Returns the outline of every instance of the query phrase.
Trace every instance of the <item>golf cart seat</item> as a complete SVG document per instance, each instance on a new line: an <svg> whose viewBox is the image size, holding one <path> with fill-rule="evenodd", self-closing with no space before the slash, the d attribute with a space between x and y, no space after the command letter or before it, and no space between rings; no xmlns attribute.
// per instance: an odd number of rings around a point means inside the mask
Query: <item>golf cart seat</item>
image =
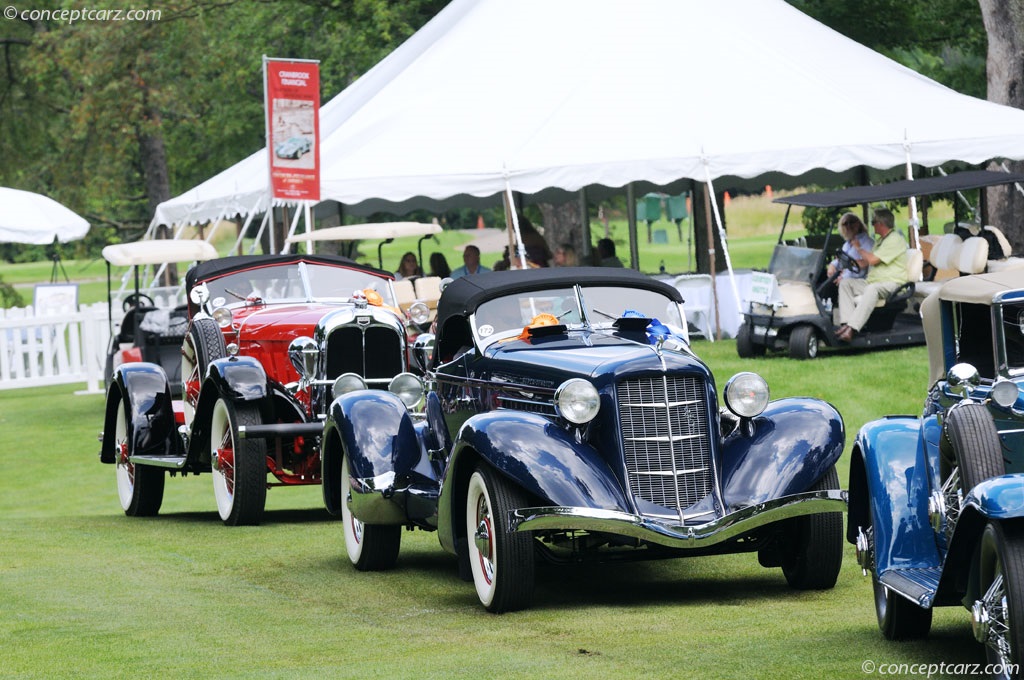
<svg viewBox="0 0 1024 680"><path fill-rule="evenodd" d="M863 330L886 330L892 328L896 318L899 314L907 310L907 303L915 294L916 287L920 281L923 267L923 254L919 249L911 248L907 250L907 267L906 282L900 286L886 297L878 301L872 314ZM860 295L854 299L859 302Z"/></svg>
<svg viewBox="0 0 1024 680"><path fill-rule="evenodd" d="M963 241L958 235L950 233L943 236L932 250L931 263L941 272L954 271L953 276L982 273L990 263L987 259L989 252L988 241L980 237L971 237ZM936 280L919 283L917 296L923 298L938 290L950 277L944 274L941 278L937 275Z"/></svg>
<svg viewBox="0 0 1024 680"><path fill-rule="evenodd" d="M1000 245L1003 256L1001 259L990 259L988 262L987 272L993 273L1015 269L1024 268L1024 258L1012 256L1012 247L1001 230L996 227L987 224L984 228L984 233L990 233L992 237L996 239Z"/></svg>

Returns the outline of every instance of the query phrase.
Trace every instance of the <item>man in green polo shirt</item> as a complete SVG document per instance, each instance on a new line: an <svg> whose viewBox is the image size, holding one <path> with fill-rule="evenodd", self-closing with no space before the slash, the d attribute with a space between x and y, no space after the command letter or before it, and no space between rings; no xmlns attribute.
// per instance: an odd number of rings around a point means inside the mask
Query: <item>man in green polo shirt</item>
<svg viewBox="0 0 1024 680"><path fill-rule="evenodd" d="M855 244L855 249L860 257L856 260L862 268L869 267L866 277L862 279L846 278L841 280L839 290L839 320L842 325L837 331L837 338L848 343L868 320L879 299L883 299L907 281L907 253L908 245L902 234L894 229L894 217L892 212L884 207L873 211L872 223L876 236L873 250L866 250ZM859 302L853 301L860 295Z"/></svg>

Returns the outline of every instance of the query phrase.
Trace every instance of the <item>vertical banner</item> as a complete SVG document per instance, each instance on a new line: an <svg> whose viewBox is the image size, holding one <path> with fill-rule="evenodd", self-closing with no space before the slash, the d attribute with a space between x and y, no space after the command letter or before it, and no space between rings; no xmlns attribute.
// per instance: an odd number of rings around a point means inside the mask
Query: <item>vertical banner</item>
<svg viewBox="0 0 1024 680"><path fill-rule="evenodd" d="M319 62L308 60L287 60L271 59L264 56L265 102L271 188L273 198L294 201L319 201L320 194L319 113L320 103Z"/></svg>

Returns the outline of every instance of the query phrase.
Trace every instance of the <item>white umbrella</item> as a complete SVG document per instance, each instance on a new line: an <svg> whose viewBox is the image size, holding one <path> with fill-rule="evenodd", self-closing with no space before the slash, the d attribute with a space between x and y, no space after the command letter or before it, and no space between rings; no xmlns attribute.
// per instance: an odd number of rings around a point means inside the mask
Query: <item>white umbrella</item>
<svg viewBox="0 0 1024 680"><path fill-rule="evenodd" d="M90 226L86 220L58 202L43 195L15 189L0 187L0 243L15 243L45 245L53 244L54 239L65 242L84 238Z"/></svg>

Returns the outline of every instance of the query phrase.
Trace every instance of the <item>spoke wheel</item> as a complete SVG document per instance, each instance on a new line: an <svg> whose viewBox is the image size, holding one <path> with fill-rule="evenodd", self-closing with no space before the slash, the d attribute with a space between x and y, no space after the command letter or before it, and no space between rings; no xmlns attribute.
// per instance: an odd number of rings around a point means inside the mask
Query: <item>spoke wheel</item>
<svg viewBox="0 0 1024 680"><path fill-rule="evenodd" d="M263 439L238 439L238 426L259 425L261 421L258 409L253 405L244 403L236 404L219 397L213 408L210 426L210 451L214 491L219 515L227 526L259 524L265 506L266 496L266 445Z"/></svg>
<svg viewBox="0 0 1024 680"><path fill-rule="evenodd" d="M190 326L182 348L182 364L181 368L182 396L188 420L192 418L206 372L210 363L227 355L224 337L217 323L209 318L199 318L194 320Z"/></svg>
<svg viewBox="0 0 1024 680"><path fill-rule="evenodd" d="M790 587L800 590L820 590L834 588L842 563L843 543L842 512L826 512L789 519L787 546L782 556L782 570ZM834 466L808 490L815 491L840 489L838 474Z"/></svg>
<svg viewBox="0 0 1024 680"><path fill-rule="evenodd" d="M1024 532L1021 527L991 521L983 532L980 548L979 570L981 599L977 600L972 607L972 625L976 638L986 645L986 654L989 663L1004 666L1020 663L1024 649ZM1005 673L994 677L1015 677L1014 674Z"/></svg>
<svg viewBox="0 0 1024 680"><path fill-rule="evenodd" d="M137 465L131 462L132 444L129 434L128 423L130 416L128 405L122 400L120 405L115 431L115 471L120 504L127 516L155 516L161 507L166 476L161 469L145 465Z"/></svg>
<svg viewBox="0 0 1024 680"><path fill-rule="evenodd" d="M489 468L481 466L471 476L468 486L466 516L470 563L473 579L479 599L489 612L499 613L521 609L529 605L533 590L535 577L533 539L528 532L509 532L508 511L527 505L521 492Z"/></svg>
<svg viewBox="0 0 1024 680"><path fill-rule="evenodd" d="M351 563L360 571L378 571L390 569L396 564L400 549L402 527L397 525L377 525L365 524L352 514L349 504L351 497L351 481L347 454L342 461L341 482L342 504L342 517L346 550Z"/></svg>
<svg viewBox="0 0 1024 680"><path fill-rule="evenodd" d="M819 341L817 335L816 330L813 326L804 324L799 326L792 331L789 340L789 353L791 358L802 360L813 359L817 357L819 348Z"/></svg>

